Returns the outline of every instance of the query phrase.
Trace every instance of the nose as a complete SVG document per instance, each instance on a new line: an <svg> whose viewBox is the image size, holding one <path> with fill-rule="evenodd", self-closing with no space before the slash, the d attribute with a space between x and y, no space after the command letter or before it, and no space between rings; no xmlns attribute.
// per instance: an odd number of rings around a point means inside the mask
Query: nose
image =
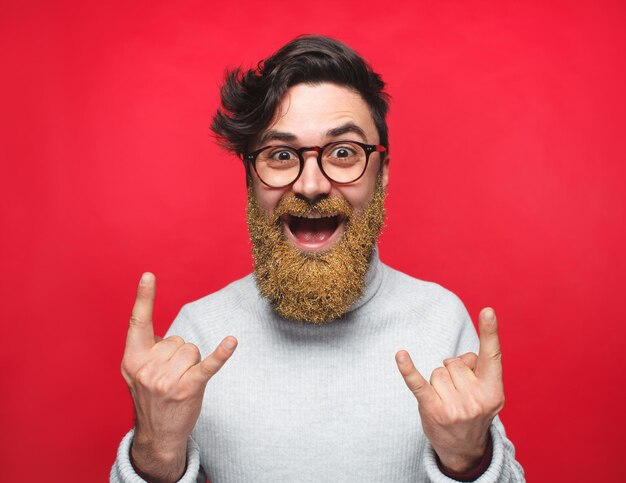
<svg viewBox="0 0 626 483"><path fill-rule="evenodd" d="M317 161L317 152L303 152L304 163L303 170L300 176L292 186L292 190L297 194L311 201L315 201L320 198L328 196L332 187L331 182L325 177L320 168Z"/></svg>

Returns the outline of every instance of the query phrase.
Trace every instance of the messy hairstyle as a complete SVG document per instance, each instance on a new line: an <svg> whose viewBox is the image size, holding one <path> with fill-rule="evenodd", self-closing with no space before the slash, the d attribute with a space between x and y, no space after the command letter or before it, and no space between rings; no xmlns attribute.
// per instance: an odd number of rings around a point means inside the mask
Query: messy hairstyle
<svg viewBox="0 0 626 483"><path fill-rule="evenodd" d="M257 68L248 70L237 68L227 72L221 91L221 106L214 115L211 128L224 148L241 156L253 147L259 135L271 122L281 98L290 87L298 84L328 82L354 89L368 105L379 135L379 143L388 148L388 130L386 120L389 104L389 96L383 90L385 85L382 80L356 52L346 45L327 36L299 36L285 45L266 60L259 62Z"/></svg>

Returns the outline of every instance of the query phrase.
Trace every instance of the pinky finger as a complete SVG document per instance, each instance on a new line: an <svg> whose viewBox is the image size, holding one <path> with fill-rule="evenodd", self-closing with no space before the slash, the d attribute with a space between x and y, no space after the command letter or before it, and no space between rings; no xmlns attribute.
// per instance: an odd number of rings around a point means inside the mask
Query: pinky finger
<svg viewBox="0 0 626 483"><path fill-rule="evenodd" d="M202 384L206 384L222 367L232 355L236 348L238 343L236 338L229 336L222 341L212 353L189 370L195 379Z"/></svg>
<svg viewBox="0 0 626 483"><path fill-rule="evenodd" d="M438 397L436 392L424 377L419 372L415 367L407 351L401 350L396 355L396 362L399 370L407 386L416 397L420 405L434 404Z"/></svg>

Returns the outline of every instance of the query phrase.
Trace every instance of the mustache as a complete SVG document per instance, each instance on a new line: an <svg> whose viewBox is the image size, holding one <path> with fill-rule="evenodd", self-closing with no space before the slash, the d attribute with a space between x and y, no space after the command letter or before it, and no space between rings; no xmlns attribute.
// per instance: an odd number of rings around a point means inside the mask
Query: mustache
<svg viewBox="0 0 626 483"><path fill-rule="evenodd" d="M323 217L328 216L342 215L349 218L353 213L353 208L345 199L337 197L324 198L313 201L308 200L298 196L293 193L289 193L282 198L274 209L271 222L276 222L282 215L289 215L301 217L305 216L318 215Z"/></svg>

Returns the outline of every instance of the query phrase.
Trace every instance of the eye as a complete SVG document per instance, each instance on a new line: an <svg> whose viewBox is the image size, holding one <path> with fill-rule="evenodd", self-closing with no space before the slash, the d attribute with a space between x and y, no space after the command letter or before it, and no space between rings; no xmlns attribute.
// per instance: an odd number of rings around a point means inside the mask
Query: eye
<svg viewBox="0 0 626 483"><path fill-rule="evenodd" d="M257 159L258 164L264 163L267 167L275 169L291 169L299 165L299 158L297 152L296 152L288 147L282 146L277 146L275 147L269 147L260 153Z"/></svg>
<svg viewBox="0 0 626 483"><path fill-rule="evenodd" d="M354 149L351 148L346 146L339 146L341 147L337 147L333 148L329 155L330 157L335 158L348 158L357 154Z"/></svg>
<svg viewBox="0 0 626 483"><path fill-rule="evenodd" d="M278 150L274 151L270 154L270 158L275 161L289 161L297 159L297 155L293 152L288 150L282 149L283 150Z"/></svg>

